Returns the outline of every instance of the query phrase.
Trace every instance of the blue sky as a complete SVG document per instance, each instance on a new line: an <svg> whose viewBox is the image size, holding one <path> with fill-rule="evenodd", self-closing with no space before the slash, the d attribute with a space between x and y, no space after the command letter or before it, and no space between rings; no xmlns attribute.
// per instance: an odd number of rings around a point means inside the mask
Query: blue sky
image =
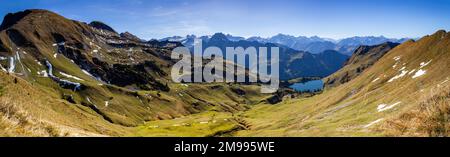
<svg viewBox="0 0 450 157"><path fill-rule="evenodd" d="M205 35L221 32L247 37L252 36L259 36L266 37L275 35L279 33L294 35L310 36L314 35L336 39L354 36L383 36L396 38L405 37L419 37L433 33L439 29L450 30L450 0L315 0L75 0L0 0L0 17L10 13L32 8L48 9L69 18L86 22L97 20L105 22L119 32L128 31L144 39L159 38L177 35L183 36L188 34Z"/></svg>

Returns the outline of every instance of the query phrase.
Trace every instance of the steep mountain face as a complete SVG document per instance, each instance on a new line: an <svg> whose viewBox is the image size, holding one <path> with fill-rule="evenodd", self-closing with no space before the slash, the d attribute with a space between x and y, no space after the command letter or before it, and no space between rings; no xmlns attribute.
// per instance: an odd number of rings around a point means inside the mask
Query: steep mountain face
<svg viewBox="0 0 450 157"><path fill-rule="evenodd" d="M255 87L239 86L223 84L206 85L184 84L173 83L169 77L171 67L176 60L170 60L171 50L181 44L177 42L163 42L155 41L143 42L130 33L117 34L110 26L100 22L85 23L67 19L52 12L44 10L27 10L22 12L7 15L3 21L0 32L0 87L2 87L0 94L1 105L11 105L5 107L17 107L17 113L3 113L1 109L0 115L7 119L26 112L28 119L33 123L46 124L42 127L50 126L59 132L46 134L52 136L74 136L78 134L89 135L121 135L130 134L130 127L141 125L150 120L169 119L209 110L221 112L235 112L246 109L248 105L259 100L260 96ZM208 97L214 92L214 100ZM31 101L25 101L23 97L29 97ZM18 100L12 104L9 100ZM233 91L244 91L238 93ZM0 127L4 127L3 122Z"/></svg>
<svg viewBox="0 0 450 157"><path fill-rule="evenodd" d="M343 64L348 58L348 57L336 51L332 50L328 50L318 54L313 54L306 52L294 54L290 56L284 57L280 57L280 71L281 75L280 76L283 80L287 80L296 78L301 77L324 77L329 75L335 72L341 68ZM290 58L287 60L282 62L283 58Z"/></svg>
<svg viewBox="0 0 450 157"><path fill-rule="evenodd" d="M269 43L264 44L259 42L253 41L241 40L236 42L228 40L227 36L221 33L216 33L207 41L203 41L203 48L207 47L214 46L221 48L223 53L225 53L225 47L242 47L246 48L251 46L256 47L280 47L280 79L285 80L301 77L324 77L335 72L343 66L343 64L348 57L339 53L339 52L331 50L322 53L316 54L312 54L308 52L299 51L286 47L286 46Z"/></svg>
<svg viewBox="0 0 450 157"><path fill-rule="evenodd" d="M443 31L438 31L432 35L426 36L416 41L411 40L397 46L388 43L375 47L360 47L357 52L366 56L380 54L373 52L390 50L380 58L373 65L351 80L334 88L327 89L322 93L307 99L290 99L276 105L260 105L247 112L243 115L247 123L252 124L252 130L239 131L235 136L446 136L450 135L448 121L450 102L450 33ZM350 65L361 62L361 57L355 55L349 62Z"/></svg>
<svg viewBox="0 0 450 157"><path fill-rule="evenodd" d="M64 65L63 61L68 61L77 64L79 68L85 72L93 75L96 79L116 85L120 86L135 85L151 89L163 89L167 90L160 81L155 80L155 77L159 77L167 75L158 66L154 65L157 62L143 62L148 59L155 58L142 52L152 50L139 43L124 41L116 32L111 32L112 28L99 22L95 22L91 23L92 27L79 22L72 21L55 14L40 10L34 10L15 24L6 28L1 33L2 42L7 42L11 49L10 56L15 56L15 60L19 63L20 53L29 52L34 57L29 59L35 59L37 63L46 65L47 60L51 63ZM134 46L139 47L141 52L136 54L134 59L132 55L133 51L115 50L115 48L129 47L132 50ZM14 71L26 75L31 72L20 64ZM167 61L160 61L161 64L167 64ZM58 55L65 57L62 59L58 58ZM152 72L154 75L144 74ZM13 16L20 16L21 12L19 15L10 15ZM146 84L151 84L151 86L146 86ZM118 52L118 55L113 54Z"/></svg>
<svg viewBox="0 0 450 157"><path fill-rule="evenodd" d="M388 42L379 45L371 46L361 46L357 49L355 51L352 56L345 64L343 68L324 79L324 83L326 87L334 87L341 84L348 82L358 76L371 66L388 52L400 44Z"/></svg>

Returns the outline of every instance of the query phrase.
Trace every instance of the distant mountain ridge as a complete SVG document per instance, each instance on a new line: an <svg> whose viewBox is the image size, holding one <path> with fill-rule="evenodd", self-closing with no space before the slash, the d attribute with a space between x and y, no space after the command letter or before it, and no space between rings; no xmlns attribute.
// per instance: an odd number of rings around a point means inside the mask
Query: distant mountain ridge
<svg viewBox="0 0 450 157"><path fill-rule="evenodd" d="M394 48L400 44L397 43L387 42L382 44L371 46L361 46L356 49L354 53L345 64L343 68L331 75L323 79L326 87L334 87L348 82L355 78L365 71L365 70L369 68L374 64L387 53Z"/></svg>
<svg viewBox="0 0 450 157"><path fill-rule="evenodd" d="M232 41L237 41L241 40L254 41L262 43L271 43L283 45L296 50L305 51L315 54L323 52L327 50L334 50L346 55L351 56L354 51L361 45L371 46L381 44L386 42L399 43L403 43L411 38L403 38L399 39L393 38L389 38L382 36L358 36L341 39L337 40L315 36L310 37L302 36L295 37L295 36L283 34L278 34L274 36L266 38L260 37L255 36L247 38L226 34L225 36ZM193 40L196 39L208 40L213 36L204 36L198 37L194 35L189 35L185 37L176 36L160 39L160 41L164 41L164 40L181 42L184 45L188 47L193 47Z"/></svg>
<svg viewBox="0 0 450 157"><path fill-rule="evenodd" d="M251 46L256 47L279 47L280 61L280 80L287 80L296 78L301 77L324 77L329 75L340 69L348 58L348 56L342 54L334 50L327 50L321 53L315 54L303 51L296 50L286 46L278 44L270 43L263 43L255 41L244 40L234 41L229 39L229 35L226 35L222 33L216 33L207 40L203 40L202 43L203 48L214 46L219 47L224 53L226 47L242 47L247 48ZM270 49L267 50L270 52Z"/></svg>

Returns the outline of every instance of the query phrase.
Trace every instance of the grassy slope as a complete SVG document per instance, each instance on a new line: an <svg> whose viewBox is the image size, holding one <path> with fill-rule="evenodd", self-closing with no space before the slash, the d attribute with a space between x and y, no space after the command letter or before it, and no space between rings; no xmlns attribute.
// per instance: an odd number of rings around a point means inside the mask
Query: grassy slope
<svg viewBox="0 0 450 157"><path fill-rule="evenodd" d="M242 86L223 84L177 84L169 83L171 90L167 92L134 90L112 85L99 85L100 82L81 72L80 68L62 55L52 58L55 51L49 30L57 29L61 33L86 42L84 37L71 34L83 27L76 27L66 20L48 15L56 21L64 22L56 26L68 26L63 28L52 28L48 22L42 21L38 28L41 38L37 40L31 28L21 28L29 25L17 25L17 30L28 31L22 33L38 46L35 50L23 48L19 50L13 43L8 42L5 31L0 36L10 50L9 57L19 51L24 68L16 61L16 74L0 73L0 131L0 135L9 136L185 136L205 136L224 135L247 136L371 136L398 135L397 131L390 131L380 125L365 126L377 120L381 122L401 121L405 118L397 117L416 109L433 95L440 93L440 86L447 86L449 81L450 35L442 31L415 42L404 43L388 53L373 66L352 81L326 91L322 94L310 98L290 99L276 105L263 104L254 106L268 95L260 95L258 86ZM36 75L37 71L45 70L45 66L40 65L33 60L48 58L55 68L55 75L62 77L58 72L64 72L82 79L87 88L79 92L61 88L49 78ZM430 61L430 64L422 68L427 74L414 79L411 78L414 72L391 82L387 81L400 73L400 68L404 66L406 71L417 70L421 63ZM391 104L401 102L397 107L379 113L376 108L381 104ZM114 62L114 55L102 52L109 47L105 46L100 52L105 55L108 62ZM61 98L64 94L73 96L76 103L71 103ZM240 96L232 90L238 88L246 92L245 96ZM150 58L159 64L163 62L154 57ZM247 130L229 133L243 128ZM393 59L401 56L399 62ZM144 54L140 58L149 59ZM442 104L448 104L445 98ZM20 52L24 50L29 53Z"/></svg>
<svg viewBox="0 0 450 157"><path fill-rule="evenodd" d="M126 133L127 129L117 125L105 123L97 114L86 107L78 104L71 104L59 98L56 98L52 95L48 95L48 92L35 87L21 78L0 72L0 85L2 89L0 101L2 120L2 136L91 136L120 135Z"/></svg>
<svg viewBox="0 0 450 157"><path fill-rule="evenodd" d="M336 88L330 89L319 95L309 98L294 100L289 100L279 105L260 105L241 115L248 122L253 125L251 130L239 131L234 135L241 136L379 136L390 135L386 129L380 129L377 125L389 120L398 118L402 113L410 111L418 107L428 97L429 93L440 93L444 86L448 86L450 64L448 58L450 58L450 34L440 31L433 35L425 37L416 42L407 42L397 47L391 51L382 58L373 66L367 70L360 76L353 80ZM422 62L427 62L431 60L431 63L421 69L426 70L426 74L414 79L412 77L414 73L405 76L391 82L387 81L399 74L399 69L404 66L406 70L410 71L414 69L418 70ZM390 105L400 101L401 103L389 110L378 112L377 107L381 104L386 104ZM397 63L393 58L398 56L402 57L395 68L392 67ZM377 81L373 82L376 78L380 78ZM444 102L448 104L448 98Z"/></svg>
<svg viewBox="0 0 450 157"><path fill-rule="evenodd" d="M95 112L90 108L80 104L72 104L63 99L55 91L51 92L51 87L44 87L40 84L30 83L21 78L11 74L0 72L0 85L1 89L0 102L0 114L2 118L0 125L2 132L0 132L0 136L210 136L238 128L239 126L237 122L233 120L233 113L250 108L249 105L257 103L265 97L258 94L259 88L256 86L241 86L240 88L247 92L245 96L238 96L232 93L227 86L222 84L206 85L189 85L173 84L174 88L173 92L163 93L158 97L157 92L149 91L142 91L136 93L140 96L145 96L154 95L153 97L163 100L167 104L155 104L151 101L142 103L158 107L164 113L154 113L155 116L160 115L169 117L158 117L161 119L169 119L165 120L148 121L143 125L135 127L128 127L111 123L105 120L102 116ZM184 115L177 112L172 115L166 114L170 107L170 103L174 102L187 103L195 103L204 100L210 103L218 106L206 106L209 108L199 109L197 114L192 115L188 113ZM111 102L110 107L114 107L118 94ZM92 97L91 101L95 103L97 98ZM210 88L215 86L214 90L208 90L203 88ZM132 110L130 114L139 114ZM124 94L124 99L131 98ZM159 112L155 109L150 111L152 112ZM155 129L151 126L159 126ZM230 108L224 111L223 108Z"/></svg>
<svg viewBox="0 0 450 157"><path fill-rule="evenodd" d="M325 83L325 88L331 87L335 87L352 79L360 75L364 70L372 65L380 58L386 53L393 48L399 44L391 43L383 43L383 44L371 46L362 46L355 50L355 54L348 60L344 67L339 70L331 75L323 79Z"/></svg>
<svg viewBox="0 0 450 157"><path fill-rule="evenodd" d="M67 38L65 48L76 42L83 43L86 50L81 51L90 59L94 55L102 58L109 63L130 63L129 49L114 48L101 42L97 37L100 32L84 24L70 20L50 12L41 10L36 10L10 28L16 30L30 42L36 46L17 46L9 37L6 30L0 33L0 37L9 52L1 52L0 56L15 56L17 51L20 57L16 57L14 74L8 74L2 71L0 78L3 94L0 99L6 102L1 105L18 107L18 110L25 112L33 119L43 119L54 126L65 125L95 134L121 136L133 134L134 127L141 125L148 121L171 119L205 111L220 112L235 112L248 109L250 105L259 102L264 95L259 94L259 86L240 86L223 84L193 85L174 84L166 78L150 72L153 77L167 83L172 90L165 92L153 90L136 90L134 86L120 87L99 81L84 73L79 66L73 63L63 54L54 55L57 51L52 34L56 32ZM83 84L87 88L76 92L69 89L63 89L54 81L47 77L42 77L36 73L47 69L43 60L48 60L54 67L53 74L58 77ZM168 61L142 51L140 47L133 47L133 53L134 61L151 61L168 73L170 69ZM156 53L169 53L169 50L162 48L149 48ZM71 95L76 103L71 103L63 99L63 95ZM230 89L242 89L246 94L242 97ZM63 76L61 72L83 79L81 81ZM25 95L20 86L24 86L31 91L29 95ZM0 128L20 128L14 124L10 126L6 124ZM8 68L9 60L1 61L2 66ZM21 116L18 114L10 114L5 112L8 117ZM21 80L17 84L10 81L14 78ZM16 99L21 100L27 97L26 101L9 102ZM97 35L87 35L80 32L89 32ZM98 54L92 54L93 49L98 49ZM48 136L59 135L65 135L57 133ZM35 60L40 60L40 64Z"/></svg>

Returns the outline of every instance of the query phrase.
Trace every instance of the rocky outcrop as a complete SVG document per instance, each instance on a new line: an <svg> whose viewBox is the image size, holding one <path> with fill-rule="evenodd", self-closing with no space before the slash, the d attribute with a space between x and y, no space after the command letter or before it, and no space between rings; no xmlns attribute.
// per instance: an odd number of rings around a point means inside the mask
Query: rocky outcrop
<svg viewBox="0 0 450 157"><path fill-rule="evenodd" d="M98 21L91 21L93 22L89 23L89 25L97 29L109 31L115 33L117 33L113 28L109 26L102 22Z"/></svg>
<svg viewBox="0 0 450 157"><path fill-rule="evenodd" d="M8 13L4 18L3 22L0 26L0 31L1 31L9 27L10 27L15 24L23 18L33 12L30 10L26 10L24 11L23 11L15 13Z"/></svg>
<svg viewBox="0 0 450 157"><path fill-rule="evenodd" d="M128 32L123 32L125 33L120 33L120 37L124 38L128 40L130 40L136 42L142 42L143 40L132 34Z"/></svg>

